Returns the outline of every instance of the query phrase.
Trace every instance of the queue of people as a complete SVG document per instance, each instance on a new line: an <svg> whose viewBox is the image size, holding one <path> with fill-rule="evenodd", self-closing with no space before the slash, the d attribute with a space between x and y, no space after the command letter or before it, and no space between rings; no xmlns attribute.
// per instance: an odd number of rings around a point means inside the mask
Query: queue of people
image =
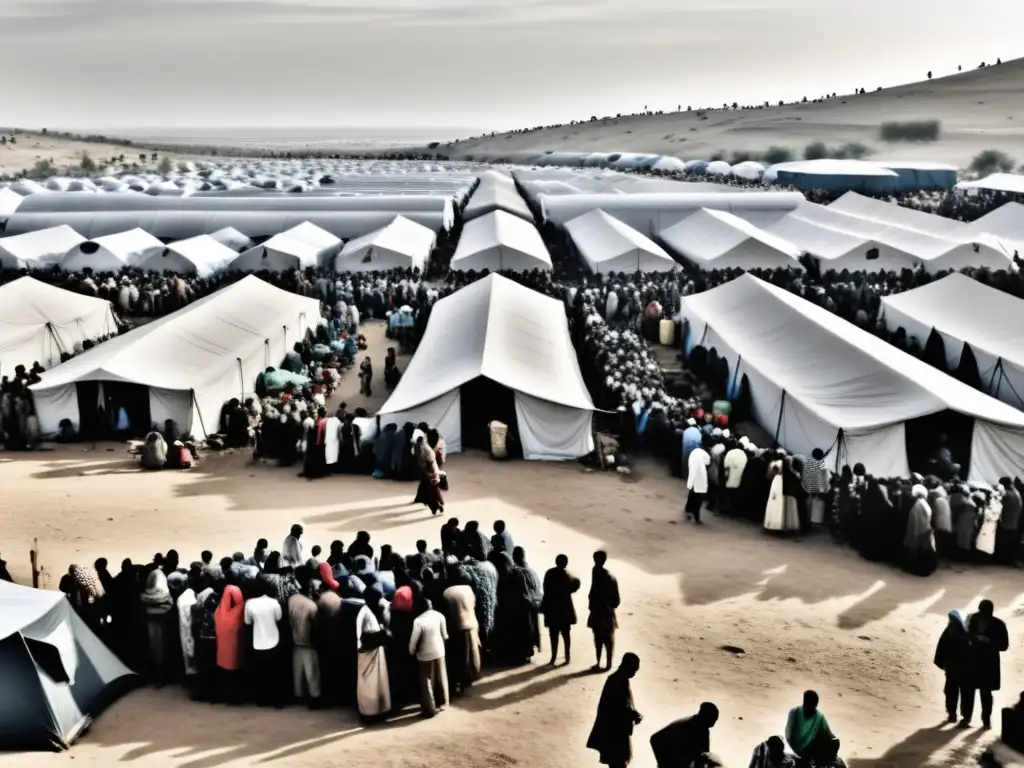
<svg viewBox="0 0 1024 768"><path fill-rule="evenodd" d="M474 520L461 527L454 517L443 524L436 549L419 540L415 552L404 557L387 544L376 550L369 533L361 530L350 545L333 540L325 553L320 546L308 546L302 525L293 525L279 550L272 551L266 538L258 540L250 555L240 552L218 559L208 550L186 567L175 549L157 554L144 566L125 558L116 576L102 557L90 568L72 564L58 586L81 617L129 667L141 671L157 686L181 682L198 701L281 707L299 701L313 708L353 705L366 720L384 719L418 700L423 716L434 716L480 679L482 664L523 665L542 650L542 621L550 638L550 666L557 665L560 640L566 665L571 663L571 635L577 619L574 596L582 586L562 554L541 579L503 521L496 521L489 537ZM607 554L596 552L587 610L598 663L604 650L608 670L612 664L619 597L617 581L607 569Z"/></svg>

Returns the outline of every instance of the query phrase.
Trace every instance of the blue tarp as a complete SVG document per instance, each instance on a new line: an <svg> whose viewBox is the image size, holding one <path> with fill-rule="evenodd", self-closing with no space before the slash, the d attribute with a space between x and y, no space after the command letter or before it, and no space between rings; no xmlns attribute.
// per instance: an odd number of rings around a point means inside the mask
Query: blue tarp
<svg viewBox="0 0 1024 768"><path fill-rule="evenodd" d="M901 188L899 176L881 175L860 175L848 173L836 174L807 172L795 169L778 169L775 183L782 185L790 185L804 191L819 190L837 193L852 191L873 195L898 193Z"/></svg>

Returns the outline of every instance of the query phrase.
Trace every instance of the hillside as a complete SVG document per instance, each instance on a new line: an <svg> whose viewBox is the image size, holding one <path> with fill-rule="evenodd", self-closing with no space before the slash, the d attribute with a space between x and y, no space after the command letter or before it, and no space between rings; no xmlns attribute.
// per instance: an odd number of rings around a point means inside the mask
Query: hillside
<svg viewBox="0 0 1024 768"><path fill-rule="evenodd" d="M772 146L788 147L799 158L807 144L820 140L831 146L857 141L871 148L873 159L908 159L947 162L966 167L977 153L986 149L1000 149L1024 164L1024 58L1002 64L860 95L843 95L821 102L742 110L709 110L701 116L695 104L692 112L626 116L597 121L461 141L442 148L454 159L524 160L542 151L630 151L672 155L687 159L706 159L715 153L762 152ZM938 141L923 143L888 143L881 140L878 132L883 121L940 120L942 131Z"/></svg>

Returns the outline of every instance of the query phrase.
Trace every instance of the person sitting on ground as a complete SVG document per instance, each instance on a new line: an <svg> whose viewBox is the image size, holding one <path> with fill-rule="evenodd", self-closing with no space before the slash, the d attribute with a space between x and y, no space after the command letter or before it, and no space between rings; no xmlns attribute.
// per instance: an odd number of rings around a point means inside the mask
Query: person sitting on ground
<svg viewBox="0 0 1024 768"><path fill-rule="evenodd" d="M158 431L153 431L147 434L145 441L141 449L141 464L142 468L150 470L156 470L163 469L167 461L167 445L162 435Z"/></svg>
<svg viewBox="0 0 1024 768"><path fill-rule="evenodd" d="M709 768L720 764L708 755L710 751L710 730L716 723L719 717L718 708L713 703L705 702L700 705L698 713L690 717L678 719L654 734L650 740L658 768L672 768L684 766L691 768Z"/></svg>
<svg viewBox="0 0 1024 768"><path fill-rule="evenodd" d="M1011 708L1003 708L1002 715L1001 740L1007 746L1018 752L1024 752L1024 692L1022 692L1017 703Z"/></svg>
<svg viewBox="0 0 1024 768"><path fill-rule="evenodd" d="M787 721L785 734L786 740L797 757L799 768L831 768L836 762L840 745L839 739L831 732L827 719L818 708L819 696L815 691L809 690L804 693L803 704L790 710Z"/></svg>
<svg viewBox="0 0 1024 768"><path fill-rule="evenodd" d="M795 768L795 759L785 751L785 745L781 736L773 736L757 746L754 751L748 768Z"/></svg>

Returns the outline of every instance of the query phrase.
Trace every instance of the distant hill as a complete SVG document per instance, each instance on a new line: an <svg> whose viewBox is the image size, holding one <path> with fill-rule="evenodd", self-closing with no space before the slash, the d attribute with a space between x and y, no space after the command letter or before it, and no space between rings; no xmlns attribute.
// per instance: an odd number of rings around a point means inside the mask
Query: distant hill
<svg viewBox="0 0 1024 768"><path fill-rule="evenodd" d="M975 70L860 95L842 95L823 101L744 110L718 109L699 112L695 103L692 111L630 116L589 121L590 115L582 115L583 123L460 141L438 147L453 159L483 159L519 161L548 150L561 151L642 152L671 155L686 159L707 159L720 152L729 160L736 153L762 153L770 147L787 147L799 160L808 144L823 140L830 148L856 142L869 147L871 159L937 161L966 167L974 156L985 149L998 149L1024 164L1024 58ZM880 139L880 125L886 121L940 120L941 132L938 141L889 143Z"/></svg>

